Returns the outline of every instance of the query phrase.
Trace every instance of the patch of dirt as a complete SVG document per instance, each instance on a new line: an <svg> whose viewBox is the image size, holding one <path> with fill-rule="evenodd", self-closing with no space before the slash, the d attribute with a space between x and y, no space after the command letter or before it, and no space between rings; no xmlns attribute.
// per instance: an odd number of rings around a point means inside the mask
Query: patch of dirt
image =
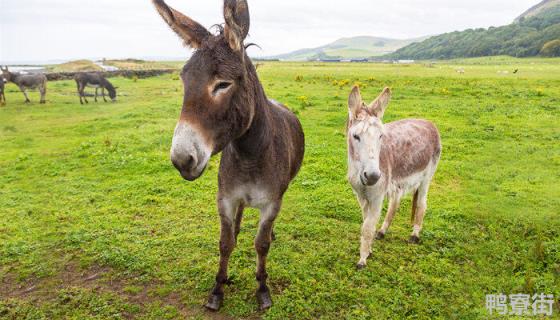
<svg viewBox="0 0 560 320"><path fill-rule="evenodd" d="M58 274L52 277L26 280L25 282L18 281L14 274L9 273L0 280L0 299L15 299L27 301L35 305L40 305L55 298L56 293L62 290L72 288L81 288L100 293L114 293L128 302L143 307L157 302L163 305L172 306L178 310L182 318L188 319L197 316L213 320L228 320L233 318L217 313L209 312L201 306L200 308L193 308L185 306L179 294L175 292L164 295L157 295L153 294L161 284L158 280L147 283L137 283L134 276L126 277L117 277L111 268L98 266L94 266L84 269L74 262L67 264ZM128 319L135 319L134 315L124 315ZM126 290L132 284L135 290Z"/></svg>

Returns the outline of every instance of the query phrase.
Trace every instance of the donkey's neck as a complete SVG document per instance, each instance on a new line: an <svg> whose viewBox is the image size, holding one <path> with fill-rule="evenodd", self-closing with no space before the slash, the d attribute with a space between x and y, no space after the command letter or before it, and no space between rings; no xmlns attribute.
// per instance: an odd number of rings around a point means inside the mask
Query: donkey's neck
<svg viewBox="0 0 560 320"><path fill-rule="evenodd" d="M243 156L249 158L258 158L268 146L270 146L273 138L270 129L273 124L270 107L270 103L258 78L255 68L249 60L247 68L248 76L248 88L247 97L248 101L244 102L250 104L254 114L251 122L248 128L243 135L232 142L234 149Z"/></svg>
<svg viewBox="0 0 560 320"><path fill-rule="evenodd" d="M19 79L21 76L21 74L19 73L10 73L10 82L17 84L19 84Z"/></svg>

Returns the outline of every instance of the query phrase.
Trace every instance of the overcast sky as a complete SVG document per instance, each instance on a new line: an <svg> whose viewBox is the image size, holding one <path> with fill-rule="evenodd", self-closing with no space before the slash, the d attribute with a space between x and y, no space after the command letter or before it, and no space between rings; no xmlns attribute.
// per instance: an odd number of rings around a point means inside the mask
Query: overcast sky
<svg viewBox="0 0 560 320"><path fill-rule="evenodd" d="M479 27L500 26L508 23L540 0L306 0L249 0L252 22L249 41L259 44L263 49L252 48L250 54L254 56L263 56L283 53L303 48L321 46L342 37L368 35L403 39ZM188 57L190 51L184 48L156 13L150 0L0 0L0 62L62 60L81 58L174 57ZM223 21L221 0L168 0L168 3L208 27Z"/></svg>

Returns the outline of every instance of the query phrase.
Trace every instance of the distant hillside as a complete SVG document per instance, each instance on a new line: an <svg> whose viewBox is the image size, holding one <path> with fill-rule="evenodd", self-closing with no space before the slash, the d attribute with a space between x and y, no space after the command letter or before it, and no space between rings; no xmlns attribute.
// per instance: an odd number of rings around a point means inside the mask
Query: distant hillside
<svg viewBox="0 0 560 320"><path fill-rule="evenodd" d="M465 31L449 33L433 37L419 43L415 43L400 49L385 57L395 59L415 59L419 60L432 59L446 59L502 55L507 55L517 57L526 57L539 55L556 56L558 42L554 41L560 39L560 0L548 0L525 13L517 22L506 26L476 29L470 29Z"/></svg>
<svg viewBox="0 0 560 320"><path fill-rule="evenodd" d="M72 61L60 64L49 66L47 67L48 71L53 72L75 72L98 71L103 71L103 68L97 65L93 61L87 60L75 60L77 61Z"/></svg>
<svg viewBox="0 0 560 320"><path fill-rule="evenodd" d="M113 59L109 60L104 60L103 65L115 67L121 70L144 70L167 69L180 69L184 64L184 62L160 61L149 61L137 59Z"/></svg>
<svg viewBox="0 0 560 320"><path fill-rule="evenodd" d="M560 0L545 0L532 7L517 18L516 18L514 22L519 22L524 19L532 17L541 13L544 11L556 6L560 6Z"/></svg>
<svg viewBox="0 0 560 320"><path fill-rule="evenodd" d="M412 43L422 41L428 37L414 39L402 40L376 37L366 36L359 36L361 37L342 38L330 44L316 48L304 49L276 56L270 58L285 60L299 61L321 59L359 59L380 56L393 52Z"/></svg>

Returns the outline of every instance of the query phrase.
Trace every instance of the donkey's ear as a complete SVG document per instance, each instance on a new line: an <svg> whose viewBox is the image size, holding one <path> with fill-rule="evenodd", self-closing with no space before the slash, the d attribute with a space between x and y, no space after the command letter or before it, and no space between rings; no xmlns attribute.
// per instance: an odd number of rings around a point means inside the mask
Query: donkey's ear
<svg viewBox="0 0 560 320"><path fill-rule="evenodd" d="M250 26L250 17L247 0L224 0L224 11L225 27L224 32L225 38L229 45L234 51L241 52L245 49L243 43L248 34Z"/></svg>
<svg viewBox="0 0 560 320"><path fill-rule="evenodd" d="M185 45L194 49L198 49L207 38L211 36L210 32L204 27L195 21L176 10L170 7L162 0L152 0L158 12L176 34L184 41Z"/></svg>
<svg viewBox="0 0 560 320"><path fill-rule="evenodd" d="M391 91L387 86L377 98L378 99L374 100L368 108L375 116L381 119L383 118L386 109L391 99Z"/></svg>
<svg viewBox="0 0 560 320"><path fill-rule="evenodd" d="M350 118L355 118L361 109L363 104L361 94L358 86L354 86L351 93L350 94L348 102L349 114Z"/></svg>

